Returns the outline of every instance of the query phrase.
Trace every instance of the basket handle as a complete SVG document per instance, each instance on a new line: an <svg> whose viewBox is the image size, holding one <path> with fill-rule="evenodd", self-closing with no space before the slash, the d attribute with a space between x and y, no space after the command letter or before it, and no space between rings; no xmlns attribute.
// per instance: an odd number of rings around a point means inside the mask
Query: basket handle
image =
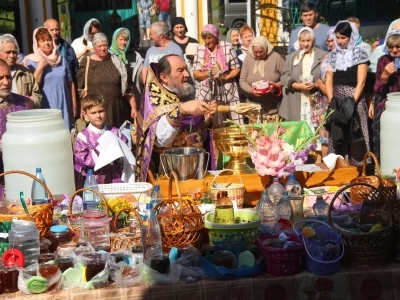
<svg viewBox="0 0 400 300"><path fill-rule="evenodd" d="M319 263L321 263L326 264L327 262L319 260L315 258L309 253L308 248L305 242L305 238L304 236L302 237L303 241L304 247L308 256L309 257L315 261ZM344 239L340 238L341 246L341 254L339 258L338 258L334 261L330 261L329 263L336 262L336 261L340 261L344 254L344 245L343 240Z"/></svg>
<svg viewBox="0 0 400 300"><path fill-rule="evenodd" d="M29 177L36 181L44 188L48 195L50 202L51 205L55 204L54 203L53 195L52 194L48 188L42 181L32 174L29 173L24 171L18 170L10 170L0 174L0 177L2 177L9 174L21 174Z"/></svg>
<svg viewBox="0 0 400 300"><path fill-rule="evenodd" d="M300 220L294 223L292 227L294 232L298 237L299 235L300 237L301 233L297 232L296 228L296 224L303 222L304 223L317 223L321 225L323 225L329 228L332 228L328 224L322 221L311 219L302 219L304 220Z"/></svg>
<svg viewBox="0 0 400 300"><path fill-rule="evenodd" d="M115 214L113 224L113 229L115 233L117 230L117 222L119 217L122 212L125 212L132 213L138 218L140 226L144 225L143 224L142 220L140 216L137 212L136 209L128 208L124 208L120 210Z"/></svg>
<svg viewBox="0 0 400 300"><path fill-rule="evenodd" d="M380 185L382 184L381 177L382 177L381 172L381 168L377 158L375 154L369 151L365 154L363 161L362 176L366 176L366 168L367 160L370 156L374 160L375 166L377 173L377 177L378 177L380 181Z"/></svg>
<svg viewBox="0 0 400 300"><path fill-rule="evenodd" d="M352 183L350 184L345 186L338 190L332 198L329 206L328 217L328 224L332 226L331 213L332 212L334 203L339 195L340 195L348 189L355 186L365 186L370 188L378 192L384 199L385 205L387 210L390 216L391 212L391 208L389 200L383 192L377 188L369 184L365 183Z"/></svg>
<svg viewBox="0 0 400 300"><path fill-rule="evenodd" d="M239 171L231 169L225 169L221 171L215 176L214 177L212 181L211 187L213 187L216 179L219 175L227 171L232 171L234 176L236 173L240 179L240 183L243 184L242 178Z"/></svg>
<svg viewBox="0 0 400 300"><path fill-rule="evenodd" d="M69 208L69 215L72 215L73 201L74 203L75 196L76 196L81 192L85 191L89 191L93 192L99 196L101 202L102 201L103 201L105 208L107 217L108 215L109 217L109 210L107 202L104 196L97 190L96 190L89 188L80 188L82 189L78 189L71 197Z"/></svg>

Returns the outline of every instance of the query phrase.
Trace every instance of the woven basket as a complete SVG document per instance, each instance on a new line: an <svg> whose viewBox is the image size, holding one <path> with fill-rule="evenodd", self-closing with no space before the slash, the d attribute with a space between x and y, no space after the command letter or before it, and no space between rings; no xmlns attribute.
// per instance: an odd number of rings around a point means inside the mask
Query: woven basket
<svg viewBox="0 0 400 300"><path fill-rule="evenodd" d="M141 235L127 236L110 236L110 240L112 249L112 251L123 250L129 250L131 251L133 246L141 244ZM121 209L115 216L113 224L112 231L116 233L126 234L129 233L129 228L125 228L117 229L118 218L122 212L127 212L130 214L134 214L139 221L141 227L142 225L142 220L140 216L136 210L128 208Z"/></svg>
<svg viewBox="0 0 400 300"><path fill-rule="evenodd" d="M393 238L392 233L393 226L391 216L391 206L389 201L381 190L371 185L364 183L354 183L346 186L337 191L330 204L330 208L328 214L328 223L337 231L341 234L345 247L345 256L351 265L357 267L363 267L367 268L372 267L381 266L389 261L391 255ZM383 198L386 203L377 210L377 214L379 222L383 227L383 229L365 233L358 233L347 230L341 227L336 224L332 224L331 212L333 209L333 204L338 197L349 188L355 189L368 187L370 191L365 197L363 201L378 201ZM360 221L360 212L348 214L358 225Z"/></svg>
<svg viewBox="0 0 400 300"><path fill-rule="evenodd" d="M229 199L236 202L238 208L243 208L244 196L245 188L241 177L239 172L234 171L236 170L225 169L218 173L214 178L211 185L211 190L215 197L216 199L218 193L223 191L227 191ZM236 173L240 179L240 183L218 183L218 185L223 187L215 187L215 181L218 176L227 171L233 171L235 175Z"/></svg>
<svg viewBox="0 0 400 300"><path fill-rule="evenodd" d="M138 199L143 194L148 195L146 196L151 196L151 192L153 187L152 184L145 182L137 182L135 183L122 183L102 184L98 184L99 192L103 194L106 199L115 198L121 195L126 194L130 194L134 195Z"/></svg>
<svg viewBox="0 0 400 300"><path fill-rule="evenodd" d="M0 214L0 222L11 222L15 218L22 220L28 220L32 219L34 220L39 231L41 237L45 237L49 231L50 228L53 222L53 204L54 198L50 191L44 183L35 176L29 173L23 171L17 170L11 170L0 174L0 177L10 174L21 174L29 177L38 182L46 191L49 197L50 203L46 204L32 205L28 206L30 217L26 215L22 206L14 209L15 214Z"/></svg>
<svg viewBox="0 0 400 300"><path fill-rule="evenodd" d="M168 200L165 200L155 206L153 211L156 213L160 226L162 237L163 252L169 252L170 248L174 247L181 248L191 245L196 247L201 239L204 225L201 211L198 208L194 202L189 200L183 200L180 189L176 173L171 171L169 182ZM178 199L172 199L172 182L175 181Z"/></svg>
<svg viewBox="0 0 400 300"><path fill-rule="evenodd" d="M389 201L396 200L396 192L397 188L395 184L389 180L382 178L380 166L376 156L371 152L367 152L364 158L363 164L362 175L350 181L350 183L365 183L377 188L384 194ZM351 202L354 204L360 204L363 200L367 198L369 193L371 192L371 189L366 186L357 186L357 188L350 188L350 194ZM366 176L366 166L368 157L372 157L375 163L377 175ZM384 204L384 198L380 198L376 200L378 204Z"/></svg>

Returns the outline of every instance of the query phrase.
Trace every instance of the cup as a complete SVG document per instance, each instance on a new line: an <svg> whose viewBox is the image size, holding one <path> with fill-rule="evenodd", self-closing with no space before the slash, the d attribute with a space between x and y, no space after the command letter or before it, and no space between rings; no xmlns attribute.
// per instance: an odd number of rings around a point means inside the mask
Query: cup
<svg viewBox="0 0 400 300"><path fill-rule="evenodd" d="M223 266L227 268L235 268L237 264L237 259L235 255L230 251L216 251L214 254L215 259L214 260L214 264L218 266Z"/></svg>
<svg viewBox="0 0 400 300"><path fill-rule="evenodd" d="M94 259L87 260L86 263L86 272L85 270L86 280L88 281L92 280L93 276L94 277L105 269L106 262L105 259L101 258L92 258Z"/></svg>
<svg viewBox="0 0 400 300"><path fill-rule="evenodd" d="M39 265L39 272L41 276L47 279L53 276L58 272L59 268L57 264L55 263L44 263Z"/></svg>
<svg viewBox="0 0 400 300"><path fill-rule="evenodd" d="M55 254L49 253L45 254L40 254L38 258L38 263L40 264L45 263L50 261L54 261L56 257Z"/></svg>
<svg viewBox="0 0 400 300"><path fill-rule="evenodd" d="M55 259L55 263L57 264L61 272L63 272L70 268L72 268L74 267L73 260L71 257L66 257L66 256L64 257L59 257Z"/></svg>
<svg viewBox="0 0 400 300"><path fill-rule="evenodd" d="M151 259L151 263L150 265L152 269L157 271L162 274L167 274L169 270L170 262L169 257L164 255L157 255L159 256L155 256Z"/></svg>

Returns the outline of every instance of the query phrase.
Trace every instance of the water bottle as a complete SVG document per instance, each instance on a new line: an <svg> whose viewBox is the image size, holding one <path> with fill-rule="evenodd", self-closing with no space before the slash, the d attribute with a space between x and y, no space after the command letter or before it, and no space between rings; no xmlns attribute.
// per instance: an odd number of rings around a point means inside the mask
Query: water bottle
<svg viewBox="0 0 400 300"><path fill-rule="evenodd" d="M300 196L302 193L302 189L300 184L296 181L294 173L289 175L289 179L287 182L285 186L285 190L289 193L290 196L294 195L296 196Z"/></svg>
<svg viewBox="0 0 400 300"><path fill-rule="evenodd" d="M142 244L144 261L147 263L150 263L152 257L162 255L162 248L161 233L160 226L156 217L153 211L152 204L147 202L146 207L146 220L143 224L142 229Z"/></svg>
<svg viewBox="0 0 400 300"><path fill-rule="evenodd" d="M99 201L99 196L95 193L91 191L84 191L83 194L83 208L84 210L96 208ZM89 188L94 190L98 190L98 185L97 183L92 169L89 169L87 173L87 177L84 184L84 188Z"/></svg>
<svg viewBox="0 0 400 300"><path fill-rule="evenodd" d="M324 200L322 196L323 195L318 195L316 199L316 201L313 205L313 207L312 207L315 214L316 215L323 216L327 218L329 210L329 206Z"/></svg>
<svg viewBox="0 0 400 300"><path fill-rule="evenodd" d="M268 195L270 199L273 203L274 205L278 205L277 204L282 197L283 191L284 191L284 187L280 184L279 179L276 177L273 178L273 182L271 185L268 189Z"/></svg>
<svg viewBox="0 0 400 300"><path fill-rule="evenodd" d="M160 191L160 187L159 185L155 185L154 188L154 190L151 196L151 200L150 203L152 204L153 208L159 203L163 201L164 200L162 195Z"/></svg>
<svg viewBox="0 0 400 300"><path fill-rule="evenodd" d="M23 252L25 260L25 267L37 262L40 252L40 234L34 222L22 220L13 220L11 225L11 229L8 236L9 242L9 249L17 249Z"/></svg>
<svg viewBox="0 0 400 300"><path fill-rule="evenodd" d="M261 223L271 227L275 226L276 222L276 212L275 207L271 200L269 198L266 190L265 189L262 193L262 197L261 198L257 204L256 211L260 214L261 218Z"/></svg>
<svg viewBox="0 0 400 300"><path fill-rule="evenodd" d="M288 192L284 190L282 198L279 201L277 205L277 216L278 220L281 218L285 219L290 220L291 214L291 207Z"/></svg>
<svg viewBox="0 0 400 300"><path fill-rule="evenodd" d="M35 180L34 180L32 184L31 196L32 204L33 205L41 204L49 202L48 195L46 191L41 184ZM36 177L40 180L46 185L46 182L44 178L42 173L41 168L36 168Z"/></svg>

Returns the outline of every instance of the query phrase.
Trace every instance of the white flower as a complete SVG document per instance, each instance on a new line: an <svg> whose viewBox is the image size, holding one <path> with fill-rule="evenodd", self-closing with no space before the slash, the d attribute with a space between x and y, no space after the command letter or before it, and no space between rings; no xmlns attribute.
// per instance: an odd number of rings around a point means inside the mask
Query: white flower
<svg viewBox="0 0 400 300"><path fill-rule="evenodd" d="M283 142L282 149L286 156L287 155L288 155L292 153L293 151L294 153L294 149L293 145L290 144L285 142L284 144Z"/></svg>

